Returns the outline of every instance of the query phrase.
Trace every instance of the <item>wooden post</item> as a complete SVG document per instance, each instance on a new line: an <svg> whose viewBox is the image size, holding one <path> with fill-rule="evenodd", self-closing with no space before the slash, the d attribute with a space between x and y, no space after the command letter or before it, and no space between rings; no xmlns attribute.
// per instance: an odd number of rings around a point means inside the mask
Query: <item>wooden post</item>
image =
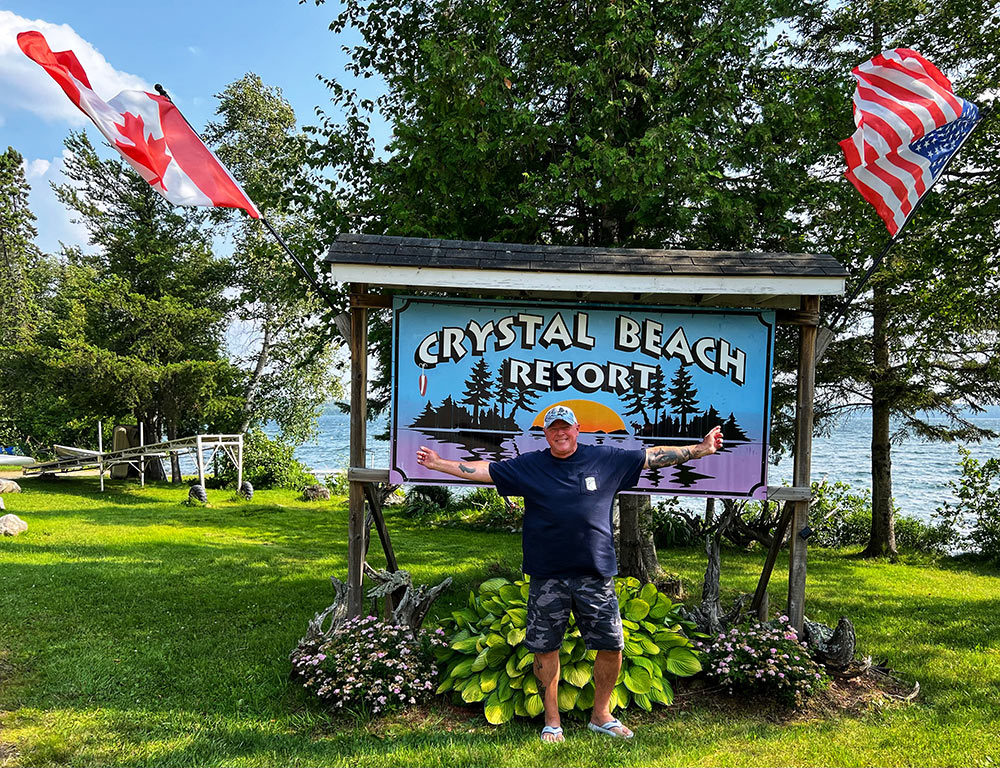
<svg viewBox="0 0 1000 768"><path fill-rule="evenodd" d="M105 488L104 485L104 471L103 448L102 421L98 420L98 458L100 481L100 490L103 492Z"/></svg>
<svg viewBox="0 0 1000 768"><path fill-rule="evenodd" d="M363 284L351 284L351 393L350 416L350 444L349 459L351 468L364 468L366 460L367 372L368 345L367 310L362 304L368 288ZM352 480L349 484L348 586L348 617L361 616L363 604L363 584L365 517L365 499L363 482Z"/></svg>
<svg viewBox="0 0 1000 768"><path fill-rule="evenodd" d="M204 460L202 444L202 437L200 434L196 436L196 461L198 476L198 483L204 488L205 484L204 469Z"/></svg>
<svg viewBox="0 0 1000 768"><path fill-rule="evenodd" d="M140 482L142 488L145 484L145 478L146 460L144 448L144 424L140 420L139 425L139 440L140 454L139 458L140 474Z"/></svg>
<svg viewBox="0 0 1000 768"><path fill-rule="evenodd" d="M803 296L801 305L803 315L813 318L812 322L801 326L795 426L793 485L797 487L811 487L811 456L815 383L816 341L820 302L819 296ZM794 500L793 506L790 548L787 613L791 623L801 635L804 618L807 549L806 539L802 534L808 527L810 500Z"/></svg>

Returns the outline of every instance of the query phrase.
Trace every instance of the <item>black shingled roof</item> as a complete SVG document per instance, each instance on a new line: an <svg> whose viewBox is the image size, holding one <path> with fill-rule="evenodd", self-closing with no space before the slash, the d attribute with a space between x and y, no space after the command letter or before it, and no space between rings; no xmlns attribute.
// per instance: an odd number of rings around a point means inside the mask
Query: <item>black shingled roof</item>
<svg viewBox="0 0 1000 768"><path fill-rule="evenodd" d="M337 237L326 257L326 262L389 267L426 267L571 272L608 274L626 271L633 274L686 275L763 276L800 277L811 276L846 277L848 273L833 257L825 254L767 253L744 251L709 251L538 245L432 239L356 234L342 234Z"/></svg>

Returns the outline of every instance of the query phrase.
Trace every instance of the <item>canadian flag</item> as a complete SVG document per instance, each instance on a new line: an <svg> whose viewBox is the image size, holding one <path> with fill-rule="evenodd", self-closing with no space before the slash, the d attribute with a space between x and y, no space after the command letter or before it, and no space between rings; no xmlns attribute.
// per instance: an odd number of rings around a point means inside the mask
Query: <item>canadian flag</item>
<svg viewBox="0 0 1000 768"><path fill-rule="evenodd" d="M34 30L18 34L18 45L27 56L45 69L69 97L94 123L111 144L156 191L173 204L244 209L252 218L260 218L260 212L232 176L192 129L172 102L164 97L140 91L123 91L107 103L93 91L87 75L73 51L53 52L42 34Z"/></svg>

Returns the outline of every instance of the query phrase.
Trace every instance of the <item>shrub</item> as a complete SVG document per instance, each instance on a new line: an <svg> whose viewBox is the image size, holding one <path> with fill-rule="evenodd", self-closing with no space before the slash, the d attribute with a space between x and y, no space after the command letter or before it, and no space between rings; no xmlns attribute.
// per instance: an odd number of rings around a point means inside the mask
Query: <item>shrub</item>
<svg viewBox="0 0 1000 768"><path fill-rule="evenodd" d="M452 503L453 495L451 490L448 486L425 485L416 485L409 488L400 510L406 516L418 518L424 518L440 516L448 513Z"/></svg>
<svg viewBox="0 0 1000 768"><path fill-rule="evenodd" d="M700 537L680 511L680 500L676 497L669 497L653 505L652 512L653 535L655 544L659 547L685 547L690 546L698 542Z"/></svg>
<svg viewBox="0 0 1000 768"><path fill-rule="evenodd" d="M535 717L544 709L532 668L535 656L522 645L525 636L528 583L498 577L484 582L477 593L470 593L468 605L443 621L450 634L449 647L437 654L444 671L438 693L452 691L455 699L468 703L483 702L487 721L498 725L516 716ZM691 626L680 620L676 605L651 584L641 586L635 578L615 579L623 621L625 640L623 666L611 698L611 708L628 706L631 702L648 711L654 703L669 704L673 701L672 679L697 674L702 668L689 640L682 632L682 626ZM564 711L587 711L593 706L594 693L592 674L596 651L588 651L572 618L560 651L559 707Z"/></svg>
<svg viewBox="0 0 1000 768"><path fill-rule="evenodd" d="M951 533L955 544L970 549L992 559L1000 559L1000 459L990 458L983 462L973 458L970 451L963 447L959 447L959 479L949 481L949 486L957 499L957 503L947 502L936 510L936 514Z"/></svg>
<svg viewBox="0 0 1000 768"><path fill-rule="evenodd" d="M706 675L733 691L770 692L786 703L799 705L807 698L828 685L829 679L822 667L811 659L805 646L798 641L796 632L786 616L780 616L773 624L764 624L754 619L705 641L696 641L695 645L703 652Z"/></svg>
<svg viewBox="0 0 1000 768"><path fill-rule="evenodd" d="M870 540L872 509L870 490L865 489L858 493L854 492L850 485L841 481L831 483L826 479L812 484L813 500L810 512L813 534L809 543L832 548L866 545ZM894 525L897 548L904 550L929 553L944 553L954 542L954 535L947 524L927 524L915 518L902 514L898 506L893 505Z"/></svg>
<svg viewBox="0 0 1000 768"><path fill-rule="evenodd" d="M324 639L316 641L302 640L291 656L293 678L334 708L360 715L379 715L426 700L433 694L437 672L434 656L434 650L447 647L440 629L435 633L422 629L415 635L409 628L385 622L373 616L346 620Z"/></svg>
<svg viewBox="0 0 1000 768"><path fill-rule="evenodd" d="M492 486L481 486L475 488L461 500L461 505L473 511L472 522L483 527L513 532L521 531L524 513L522 504L512 499L500 495Z"/></svg>
<svg viewBox="0 0 1000 768"><path fill-rule="evenodd" d="M279 436L272 438L259 429L253 429L245 433L243 441L243 479L249 481L256 490L282 488L300 491L309 485L316 484L317 480L304 465L294 458L295 446ZM236 488L236 471L229 461L220 461L216 466L216 482L223 486Z"/></svg>

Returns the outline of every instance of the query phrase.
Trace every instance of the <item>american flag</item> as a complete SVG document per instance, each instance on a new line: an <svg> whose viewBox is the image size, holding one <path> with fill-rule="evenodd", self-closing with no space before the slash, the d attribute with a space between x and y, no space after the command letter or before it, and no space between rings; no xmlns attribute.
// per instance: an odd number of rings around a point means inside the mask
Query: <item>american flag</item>
<svg viewBox="0 0 1000 768"><path fill-rule="evenodd" d="M848 167L846 177L876 209L894 238L903 227L918 203L939 178L948 162L958 151L979 120L979 110L975 105L955 95L950 82L936 67L913 50L899 48L882 53L851 71L858 83L853 100L853 111L857 129L852 137L840 142Z"/></svg>

